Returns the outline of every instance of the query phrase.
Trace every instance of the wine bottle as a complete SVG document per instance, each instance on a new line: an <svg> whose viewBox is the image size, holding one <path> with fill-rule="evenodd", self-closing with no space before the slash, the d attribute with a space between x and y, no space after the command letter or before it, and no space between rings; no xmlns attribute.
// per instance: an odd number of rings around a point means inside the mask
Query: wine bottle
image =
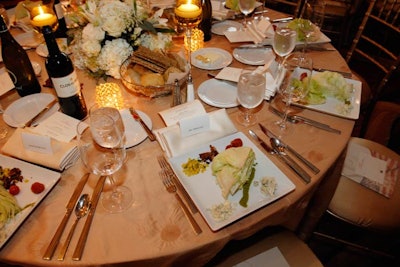
<svg viewBox="0 0 400 267"><path fill-rule="evenodd" d="M212 8L211 1L209 0L202 0L202 20L199 27L203 31L204 35L204 41L209 41L211 38L211 33L212 13Z"/></svg>
<svg viewBox="0 0 400 267"><path fill-rule="evenodd" d="M25 96L30 94L39 93L41 92L41 87L38 81L33 68L30 60L26 52L12 36L2 16L0 16L0 32L2 47L2 56L4 64L9 73L17 91L20 96Z"/></svg>
<svg viewBox="0 0 400 267"><path fill-rule="evenodd" d="M64 10L59 0L55 0L54 3L54 10L58 19L58 27L54 34L56 38L63 38L67 37L67 33L66 35L67 29L66 22L64 16Z"/></svg>
<svg viewBox="0 0 400 267"><path fill-rule="evenodd" d="M87 109L84 98L81 92L80 84L71 59L65 53L61 52L55 39L55 37L50 26L44 26L42 30L49 53L46 59L45 64L48 75L51 80L59 100L59 102L62 112L77 119L81 120L87 116Z"/></svg>

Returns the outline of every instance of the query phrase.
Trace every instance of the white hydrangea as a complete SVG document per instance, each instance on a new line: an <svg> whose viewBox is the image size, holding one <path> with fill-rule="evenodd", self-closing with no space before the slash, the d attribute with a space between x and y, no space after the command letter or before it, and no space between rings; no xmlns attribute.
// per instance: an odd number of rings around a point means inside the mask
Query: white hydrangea
<svg viewBox="0 0 400 267"><path fill-rule="evenodd" d="M103 30L107 32L111 36L116 37L120 37L122 33L130 29L134 23L133 20L133 16L134 12L131 6L119 1L111 1L103 4L99 10L99 15L102 21L102 25L101 26Z"/></svg>
<svg viewBox="0 0 400 267"><path fill-rule="evenodd" d="M102 41L105 37L105 31L100 27L93 25L95 24L89 23L83 28L82 33L82 39L85 40L89 40Z"/></svg>
<svg viewBox="0 0 400 267"><path fill-rule="evenodd" d="M162 50L171 45L172 41L172 36L163 34L162 33L152 34L144 33L146 34L141 35L138 41L141 45L146 47L150 49L151 50Z"/></svg>
<svg viewBox="0 0 400 267"><path fill-rule="evenodd" d="M84 41L83 41L81 46L82 50L82 52L86 54L89 57L98 56L102 48L100 42L96 40L86 40Z"/></svg>
<svg viewBox="0 0 400 267"><path fill-rule="evenodd" d="M120 79L120 75L119 70L122 63L129 57L133 50L133 49L127 41L123 39L115 39L111 41L106 41L105 45L104 45L98 58L98 64L100 68L106 72L106 74L112 76L117 79Z"/></svg>

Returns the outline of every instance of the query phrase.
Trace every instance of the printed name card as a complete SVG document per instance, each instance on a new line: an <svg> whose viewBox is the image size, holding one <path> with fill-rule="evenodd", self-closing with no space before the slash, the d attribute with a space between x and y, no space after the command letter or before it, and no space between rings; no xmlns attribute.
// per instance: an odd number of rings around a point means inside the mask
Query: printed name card
<svg viewBox="0 0 400 267"><path fill-rule="evenodd" d="M0 95L2 95L6 93L15 87L8 73L5 69L6 68L2 68L0 71Z"/></svg>
<svg viewBox="0 0 400 267"><path fill-rule="evenodd" d="M180 128L182 137L185 137L199 133L207 131L210 129L210 122L209 115L207 114L197 116L188 118L179 121Z"/></svg>
<svg viewBox="0 0 400 267"><path fill-rule="evenodd" d="M49 154L53 154L53 151L51 145L51 138L47 136L44 136L30 133L26 132L22 132L21 135L22 141L25 149L40 153Z"/></svg>
<svg viewBox="0 0 400 267"><path fill-rule="evenodd" d="M176 124L181 120L201 115L206 114L206 112L203 106L200 101L196 99L196 100L182 104L166 110L159 112L160 115L164 121L166 125L167 126L171 126Z"/></svg>

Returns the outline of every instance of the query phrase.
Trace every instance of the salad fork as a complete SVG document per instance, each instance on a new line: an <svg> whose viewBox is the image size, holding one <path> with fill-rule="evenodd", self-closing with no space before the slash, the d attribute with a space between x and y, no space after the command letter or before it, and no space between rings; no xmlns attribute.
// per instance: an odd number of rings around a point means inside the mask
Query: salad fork
<svg viewBox="0 0 400 267"><path fill-rule="evenodd" d="M160 172L160 176L162 179L162 181L168 192L174 194L179 203L186 217L189 221L192 227L192 228L197 235L201 233L202 231L200 227L195 220L188 209L183 201L177 192L177 189L175 185L170 179L168 175L163 171Z"/></svg>

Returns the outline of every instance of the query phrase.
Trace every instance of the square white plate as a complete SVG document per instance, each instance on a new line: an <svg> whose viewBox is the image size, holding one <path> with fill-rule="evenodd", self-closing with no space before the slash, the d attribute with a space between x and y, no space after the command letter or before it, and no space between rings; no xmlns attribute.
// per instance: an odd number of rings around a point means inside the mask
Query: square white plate
<svg viewBox="0 0 400 267"><path fill-rule="evenodd" d="M17 184L20 189L19 194L15 196L18 204L22 208L30 204L33 204L26 208L6 224L3 229L0 230L0 249L9 240L12 235L40 203L56 184L61 177L60 173L47 169L16 159L2 155L0 155L0 165L4 168L18 168L21 170L21 174L24 178L22 182L18 182ZM39 182L45 185L45 190L39 194L34 194L31 190L31 185L35 182ZM34 229L38 231L41 229Z"/></svg>
<svg viewBox="0 0 400 267"><path fill-rule="evenodd" d="M193 200L202 215L212 230L216 231L270 203L282 197L295 189L295 186L288 177L283 174L278 167L273 164L266 155L262 152L242 133L238 132L212 142L206 145L180 156L169 159L171 165L185 189ZM220 152L224 151L226 146L235 138L241 138L243 145L252 148L256 156L255 175L254 179L250 186L248 206L245 208L238 203L242 197L242 189L232 196L230 194L228 199L235 207L232 215L227 219L223 221L216 221L211 214L210 210L213 206L226 202L222 196L220 188L211 172L211 166L208 166L205 172L194 176L189 177L184 174L181 165L189 160L189 158L199 158L199 154L210 150L209 145L212 145ZM277 187L274 196L267 196L261 192L260 180L264 177L274 177L277 183ZM258 181L258 185L254 184Z"/></svg>
<svg viewBox="0 0 400 267"><path fill-rule="evenodd" d="M296 105L313 110L318 111L329 114L344 118L350 119L357 120L359 117L361 98L362 83L360 81L349 79L345 79L348 83L353 84L353 88L354 90L353 94L351 98L351 102L353 107L348 114L342 114L338 112L337 106L341 104L342 102L333 97L326 97L326 101L324 104L316 105L304 105L293 103Z"/></svg>

